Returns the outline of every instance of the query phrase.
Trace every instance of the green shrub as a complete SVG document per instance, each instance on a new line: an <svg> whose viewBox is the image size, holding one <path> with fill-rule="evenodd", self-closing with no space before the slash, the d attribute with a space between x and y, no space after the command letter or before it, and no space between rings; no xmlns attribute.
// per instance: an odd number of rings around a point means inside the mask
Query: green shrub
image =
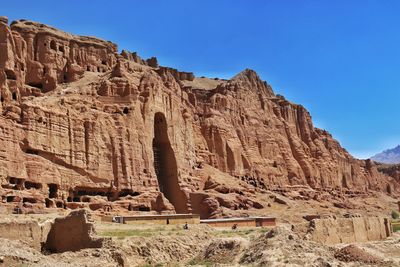
<svg viewBox="0 0 400 267"><path fill-rule="evenodd" d="M391 215L392 219L396 220L400 218L398 217L400 217L398 212L394 210L391 212Z"/></svg>
<svg viewBox="0 0 400 267"><path fill-rule="evenodd" d="M200 265L208 267L212 267L214 264L211 262L204 260L197 259L194 259L190 260L187 264L190 266L196 265Z"/></svg>

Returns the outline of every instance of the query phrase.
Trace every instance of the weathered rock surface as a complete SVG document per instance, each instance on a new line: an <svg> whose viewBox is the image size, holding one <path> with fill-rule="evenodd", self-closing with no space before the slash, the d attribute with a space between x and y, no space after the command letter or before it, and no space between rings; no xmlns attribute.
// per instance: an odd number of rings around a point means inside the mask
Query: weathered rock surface
<svg viewBox="0 0 400 267"><path fill-rule="evenodd" d="M4 238L12 240L17 240L39 251L44 250L54 253L70 251L76 251L88 248L101 248L107 239L103 238L95 237L95 232L93 224L90 220L90 213L83 209L72 211L65 217L59 217L39 223L37 219L31 218L5 218L0 221L0 238Z"/></svg>
<svg viewBox="0 0 400 267"><path fill-rule="evenodd" d="M342 218L328 218L314 219L310 221L309 229L309 233L311 240L327 245L342 243L349 243L373 241L379 240L383 240L392 235L392 227L388 218L378 217L368 217L354 216L356 217Z"/></svg>
<svg viewBox="0 0 400 267"><path fill-rule="evenodd" d="M49 226L50 226L48 222L41 224L34 220L21 220L21 218L16 219L2 219L0 222L0 238L4 238L14 240L18 240L35 249L40 251L43 243L45 243L48 232Z"/></svg>
<svg viewBox="0 0 400 267"><path fill-rule="evenodd" d="M94 237L94 228L88 217L90 215L87 211L82 209L83 210L72 211L69 215L64 218L56 218L52 224L47 236L44 248L49 251L59 253L69 251L76 251L87 248L101 248L103 245L104 239Z"/></svg>
<svg viewBox="0 0 400 267"><path fill-rule="evenodd" d="M329 194L367 194L371 191L380 191L399 196L399 181L378 172L373 162L356 160L327 132L314 127L310 115L305 108L274 94L272 88L253 71L247 69L229 80L208 81L195 78L193 74L159 66L156 59L142 60L137 54L124 51L118 55L116 44L91 37L75 36L36 22L20 20L7 25L7 20L2 18L0 22L0 166L1 194L4 205L11 211L19 205L19 211L34 212L46 208L73 208L86 207L103 212L116 210L201 213L203 217L222 216L226 210L262 208L263 204L256 201L254 193L265 190L286 191L300 187L317 193L306 197L317 198L320 191ZM222 176L231 181L227 186L219 182Z"/></svg>
<svg viewBox="0 0 400 267"><path fill-rule="evenodd" d="M378 162L377 166L378 170L379 171L399 181L400 179L400 164L379 164Z"/></svg>
<svg viewBox="0 0 400 267"><path fill-rule="evenodd" d="M345 247L340 249L334 254L335 258L341 260L339 261L348 262L361 262L369 264L378 264L383 262L383 260L375 256L370 254L364 250L360 248L355 245L349 245Z"/></svg>

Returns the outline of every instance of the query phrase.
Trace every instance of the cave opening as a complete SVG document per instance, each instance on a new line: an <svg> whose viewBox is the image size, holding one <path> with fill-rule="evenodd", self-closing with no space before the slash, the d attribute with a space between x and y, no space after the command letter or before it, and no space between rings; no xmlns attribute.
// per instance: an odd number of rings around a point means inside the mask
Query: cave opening
<svg viewBox="0 0 400 267"><path fill-rule="evenodd" d="M45 199L45 204L46 208L53 208L54 207L54 203L48 198Z"/></svg>
<svg viewBox="0 0 400 267"><path fill-rule="evenodd" d="M170 143L167 130L168 130L167 122L164 114L160 112L155 114L154 121L153 156L154 154L154 167L157 177L160 190L171 203L174 206L177 213L188 213L187 204L187 200L185 194L181 189L178 182L178 173L175 155Z"/></svg>
<svg viewBox="0 0 400 267"><path fill-rule="evenodd" d="M50 48L53 50L57 50L57 46L55 41L53 39L50 43Z"/></svg>
<svg viewBox="0 0 400 267"><path fill-rule="evenodd" d="M140 206L138 209L139 211L148 212L150 211L150 208L145 206Z"/></svg>
<svg viewBox="0 0 400 267"><path fill-rule="evenodd" d="M28 197L24 197L23 199L23 203L29 203L33 204L37 203L37 200L34 198Z"/></svg>
<svg viewBox="0 0 400 267"><path fill-rule="evenodd" d="M58 189L58 185L56 184L48 184L49 194L49 198L56 198L57 196Z"/></svg>
<svg viewBox="0 0 400 267"><path fill-rule="evenodd" d="M38 190L42 189L42 185L39 183L37 183L29 181L25 181L24 185L26 189L34 189Z"/></svg>
<svg viewBox="0 0 400 267"><path fill-rule="evenodd" d="M8 178L9 182L9 183L11 187L11 189L18 190L20 190L24 189L24 180L19 178L11 177Z"/></svg>
<svg viewBox="0 0 400 267"><path fill-rule="evenodd" d="M138 192L136 192L130 189L123 189L118 193L118 197L136 196L138 196L141 194Z"/></svg>
<svg viewBox="0 0 400 267"><path fill-rule="evenodd" d="M12 80L16 80L16 76L14 72L15 71L9 70L5 70L6 78L7 79Z"/></svg>
<svg viewBox="0 0 400 267"><path fill-rule="evenodd" d="M32 82L33 83L28 83L29 86L34 87L39 89L43 89L43 84L39 82L40 83L36 83Z"/></svg>

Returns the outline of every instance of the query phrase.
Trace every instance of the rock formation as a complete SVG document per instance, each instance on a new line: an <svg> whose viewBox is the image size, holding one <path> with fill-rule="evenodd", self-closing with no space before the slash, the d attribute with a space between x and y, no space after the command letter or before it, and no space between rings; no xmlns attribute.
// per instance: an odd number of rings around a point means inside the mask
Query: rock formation
<svg viewBox="0 0 400 267"><path fill-rule="evenodd" d="M263 208L263 204L258 202L254 193L266 190L289 190L294 187L311 188L317 191L366 194L371 191L380 191L396 195L399 191L399 181L378 172L373 162L356 160L327 132L314 127L310 115L304 107L290 102L281 96L275 95L270 85L260 79L254 71L247 69L229 80L196 79L192 73L160 66L155 58L143 60L135 53L124 51L118 55L116 45L96 38L72 35L42 24L24 20L14 21L9 26L7 18L0 18L0 176L3 205L11 210L17 207L19 211L49 208L70 208L87 207L93 210L106 211L116 210L197 213L205 217L221 217L223 208L232 210ZM221 176L231 181L228 187L220 182Z"/></svg>

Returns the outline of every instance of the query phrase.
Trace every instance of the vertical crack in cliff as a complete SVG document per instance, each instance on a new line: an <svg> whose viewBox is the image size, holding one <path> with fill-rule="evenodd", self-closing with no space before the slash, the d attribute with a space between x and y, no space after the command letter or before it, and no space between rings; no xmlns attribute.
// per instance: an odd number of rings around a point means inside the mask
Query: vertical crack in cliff
<svg viewBox="0 0 400 267"><path fill-rule="evenodd" d="M287 137L288 142L291 150L291 152L294 158L297 162L301 170L304 177L297 177L297 179L301 179L302 181L305 177L304 183L305 181L309 186L313 188L315 187L315 183L311 175L310 167L307 162L304 158L299 152L299 148L296 145L294 141L295 136L293 136L288 125L286 123L285 128L285 130ZM293 177L289 177L289 180L292 180ZM294 181L290 181L291 183Z"/></svg>
<svg viewBox="0 0 400 267"><path fill-rule="evenodd" d="M121 164L121 169L124 180L124 181L128 181L127 163L127 156L125 152L125 146L123 142L121 142L120 145Z"/></svg>
<svg viewBox="0 0 400 267"><path fill-rule="evenodd" d="M67 109L67 114L66 112L67 118L68 127L67 125L68 132L68 136L69 152L69 163L72 164L72 156L73 152L72 147L72 134L71 121L69 109Z"/></svg>
<svg viewBox="0 0 400 267"><path fill-rule="evenodd" d="M114 137L110 136L111 155L112 167L112 168L114 179L114 187L115 185L118 189L119 187L118 170L118 163L117 156L116 152L115 141Z"/></svg>
<svg viewBox="0 0 400 267"><path fill-rule="evenodd" d="M86 166L90 165L89 164L89 153L90 135L90 123L89 121L85 121L84 124L84 131L85 149L85 154Z"/></svg>
<svg viewBox="0 0 400 267"><path fill-rule="evenodd" d="M156 113L154 119L154 136L153 143L154 167L158 181L160 190L171 203L174 206L177 213L184 213L188 212L187 203L187 199L180 187L178 181L178 173L176 159L168 137L166 119L163 113Z"/></svg>

